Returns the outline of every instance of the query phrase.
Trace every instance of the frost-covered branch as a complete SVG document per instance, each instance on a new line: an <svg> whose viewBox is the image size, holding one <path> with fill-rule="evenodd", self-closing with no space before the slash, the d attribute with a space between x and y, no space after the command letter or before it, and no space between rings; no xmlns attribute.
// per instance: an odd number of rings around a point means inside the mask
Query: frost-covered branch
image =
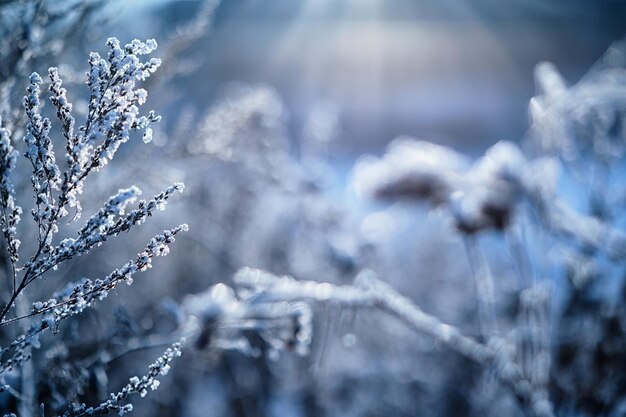
<svg viewBox="0 0 626 417"><path fill-rule="evenodd" d="M39 335L46 329L56 329L61 321L67 318L81 313L96 302L102 300L121 283L132 284L134 275L138 272L142 272L152 267L152 262L155 257L166 256L169 252L169 245L175 241L175 236L182 231L188 231L187 225L181 225L154 237L143 251L139 253L135 259L130 261L104 278L95 280L85 279L78 283L70 283L65 288L52 298L47 301L33 303L32 310L30 314L0 323L3 326L19 320L40 315L44 316L39 320L32 323L28 332L15 339L12 343L5 347L0 349L0 356L12 351L10 358L0 362L0 374L18 366L31 357L26 348L40 346Z"/></svg>
<svg viewBox="0 0 626 417"><path fill-rule="evenodd" d="M36 279L47 271L58 266L63 262L86 253L95 247L102 245L108 238L130 230L133 226L141 224L157 210L164 210L167 200L176 192L183 192L184 186L181 182L168 188L150 200L141 200L136 209L124 214L124 207L139 194L140 190L135 187L125 190L120 190L116 195L111 197L104 207L88 220L87 224L79 231L77 238L68 238L61 241L58 246L53 247L47 256L39 258L36 262L27 263L24 268L29 272L26 285Z"/></svg>
<svg viewBox="0 0 626 417"><path fill-rule="evenodd" d="M223 284L217 284L205 292L187 297L182 304L182 309L186 318L182 327L184 333L194 344L197 349L237 350L256 357L260 352L251 346L245 335L246 330L257 332L269 346L272 353L284 350L292 350L301 355L307 354L312 334L312 312L307 304L294 302L249 303L245 297L238 296L233 289Z"/></svg>
<svg viewBox="0 0 626 417"><path fill-rule="evenodd" d="M138 108L146 102L147 92L136 85L156 71L161 62L154 58L143 60L143 56L152 53L157 46L154 40L143 42L135 40L122 47L115 37L107 41L109 52L104 60L96 52L90 55L87 82L89 93L86 116L81 126L57 67L49 68L49 97L59 126L58 133L50 118L44 116L42 86L44 82L37 72L32 73L23 103L24 127L18 127L19 117L13 115L8 123L2 118L12 97L5 81L0 82L0 223L9 261L5 266L13 286L5 295L8 299L0 311L0 325L6 329L5 335L20 335L3 339L4 347L0 348L0 383L18 399L20 413L29 416L39 400L37 392L40 375L33 375L36 361L30 362L33 349L39 349L44 342L40 337L45 330L59 331L59 324L70 317L75 317L104 298L122 282L131 283L135 274L150 268L155 257L167 255L177 233L188 230L186 224L176 227L154 237L137 257L103 278L67 284L65 289L46 301L33 303L30 312L28 299L24 293L25 288L66 261L88 253L111 238L140 224L159 210L163 210L172 194L183 191L183 184L174 184L149 200L140 200L134 208L129 208L142 192L135 186L120 190L87 220L74 237L57 239L62 221L73 208L74 214L70 221L79 220L82 209L79 199L87 176L100 170L112 160L120 146L131 139L132 132L140 132L145 143L152 139L151 124L160 119L152 110L143 116ZM31 167L30 181L34 198L32 213L36 228L30 247L35 252L18 267L20 242L28 236L17 236L21 210L17 203L13 184L18 153L14 148L13 134L18 131L23 134L24 154ZM179 354L181 345L175 345L150 367L150 372L142 378L133 378L125 388L97 407L75 406L67 415L102 415L111 411L130 412L131 406L121 402L131 394L138 393L142 396L158 386L157 374L166 373L171 359ZM64 162L53 145L57 133L64 140ZM13 382L5 385L5 379L11 376L11 371L19 371L22 388ZM15 306L16 314L12 318L7 318ZM76 399L77 391L68 401ZM15 323L17 328L12 330L10 325Z"/></svg>
<svg viewBox="0 0 626 417"><path fill-rule="evenodd" d="M94 407L83 404L73 406L72 409L64 413L63 417L96 416L107 415L114 411L118 413L120 416L133 410L132 404L123 404L129 396L137 394L143 398L149 393L147 392L156 390L159 386L160 382L157 378L161 375L167 375L171 367L171 362L175 359L181 356L181 351L184 343L184 339L179 342L175 343L169 348L153 363L149 367L149 372L140 378L136 376L130 378L129 382L118 392L110 395L108 400Z"/></svg>
<svg viewBox="0 0 626 417"><path fill-rule="evenodd" d="M84 181L91 172L99 170L112 159L120 145L128 141L132 130L142 130L144 141L150 141L152 133L150 124L160 119L152 112L140 117L138 108L146 101L147 91L136 87L136 82L144 80L156 71L161 62L156 57L142 63L140 56L150 54L157 46L154 40L142 42L136 39L122 48L117 38L107 40L109 51L106 61L96 53L91 53L87 84L90 90L89 109L85 124L76 130L73 109L56 68L50 68L50 100L55 109L66 144L67 169L62 171L57 163L51 139L51 121L41 115L40 100L42 79L36 72L31 75L24 106L28 122L24 141L26 145L25 156L29 159L33 172L31 178L35 201L32 214L38 228L38 248L27 263L20 269L23 273L19 283L15 283L10 299L0 313L0 320L4 319L18 296L26 286L51 268L55 268L64 261L85 253L104 242L108 237L116 235L143 221L156 209L161 209L171 194L182 189L182 185L175 185L149 201L141 201L138 208L120 218L126 203L115 198L131 200L125 193L111 199L103 209L91 218L75 239L65 239L55 246L52 239L59 230L58 222L69 213L67 208L76 208L75 220L80 217L81 208L78 196L82 191ZM12 188L8 176L16 162L9 132L2 126L0 152L3 170L0 196L3 210L2 226L13 265L17 261L19 242L15 235L21 209L15 205Z"/></svg>
<svg viewBox="0 0 626 417"><path fill-rule="evenodd" d="M11 135L7 128L4 127L0 118L0 206L2 210L0 214L0 226L5 239L12 267L13 280L15 280L15 271L16 263L19 259L19 247L21 242L17 237L17 228L22 212L21 206L16 205L14 186L11 179L11 175L15 167L18 153L13 147L11 143Z"/></svg>
<svg viewBox="0 0 626 417"><path fill-rule="evenodd" d="M244 268L235 275L234 279L241 297L249 305L298 302L315 303L329 303L336 304L344 308L369 308L383 311L399 319L418 332L427 334L455 351L486 369L495 368L498 377L513 393L522 406L534 416L553 416L551 404L543 391L535 391L518 366L512 361L507 344L504 340L493 338L489 344L480 343L464 335L458 328L444 323L435 317L426 313L411 301L394 290L388 285L374 278L368 273L362 273L353 286L339 286L328 283L322 283L310 281L298 281L286 276L279 277L258 269Z"/></svg>
<svg viewBox="0 0 626 417"><path fill-rule="evenodd" d="M53 216L56 206L56 199L53 192L59 189L61 179L59 167L57 165L50 136L51 124L50 119L41 117L39 97L41 93L40 86L43 82L41 78L37 73L33 73L30 78L30 84L27 90L29 94L24 99L24 106L28 119L27 132L24 138L26 145L26 151L24 155L28 158L32 166L33 172L31 179L36 205L32 212L33 217L39 228L39 237L40 245L50 245L49 234L46 229L56 229L56 220Z"/></svg>
<svg viewBox="0 0 626 417"><path fill-rule="evenodd" d="M160 66L160 59L153 58L141 63L140 56L149 54L157 48L156 40L149 40L145 43L135 40L122 48L118 40L110 37L107 43L109 51L106 61L95 52L90 55L89 61L90 69L87 82L90 92L87 121L74 136L69 135L67 160L69 165L64 177L59 206L59 217L67 214L66 206L73 207L80 213L80 204L76 198L82 191L84 180L92 170L99 170L112 159L120 145L129 140L131 131L139 129L144 131L144 141L150 141L152 133L150 124L160 119L152 112L145 116L139 116L139 106L145 103L147 91L135 88L136 82L145 80ZM70 121L64 117L60 119L69 132ZM62 94L57 101L62 102L64 98Z"/></svg>

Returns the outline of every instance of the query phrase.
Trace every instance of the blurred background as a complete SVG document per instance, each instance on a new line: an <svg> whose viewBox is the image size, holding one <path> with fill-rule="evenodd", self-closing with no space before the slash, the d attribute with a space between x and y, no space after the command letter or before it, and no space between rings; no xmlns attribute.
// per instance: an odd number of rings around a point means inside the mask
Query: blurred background
<svg viewBox="0 0 626 417"><path fill-rule="evenodd" d="M411 1L353 0L279 1L234 0L221 2L215 9L212 27L194 48L193 53L202 60L196 74L185 81L195 87L185 93L186 98L197 103L212 102L226 82L264 83L273 86L282 98L289 115L288 128L296 150L308 133L312 118L325 118L338 124L331 150L332 157L352 158L364 152L379 152L397 135L406 134L448 145L466 151L475 151L499 140L519 140L528 126L527 105L534 92L533 69L541 61L552 61L570 83L577 82L601 56L611 43L625 34L626 3L616 0L587 1L547 0ZM201 4L196 1L132 2L113 32L124 38L162 37L196 15Z"/></svg>

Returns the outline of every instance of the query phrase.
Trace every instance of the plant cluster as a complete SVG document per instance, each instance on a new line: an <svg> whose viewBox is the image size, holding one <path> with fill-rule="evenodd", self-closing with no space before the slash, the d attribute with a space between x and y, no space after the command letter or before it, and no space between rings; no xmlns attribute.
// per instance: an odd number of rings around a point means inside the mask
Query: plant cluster
<svg viewBox="0 0 626 417"><path fill-rule="evenodd" d="M423 415L454 414L454 399L475 414L536 416L622 415L625 403L626 321L623 258L625 254L623 159L626 152L626 49L619 42L608 51L603 62L575 85L568 86L553 65L544 62L536 68L537 94L530 102L531 130L522 142L499 141L476 160L447 147L403 136L393 141L383 156L361 158L351 171L352 186L363 201L376 201L375 212L362 217L361 208L340 207L328 192L328 167L320 156L305 153L328 145L302 146L297 158L285 119L285 105L274 88L233 84L209 110L182 101L176 123L160 129L155 111L143 112L149 90L161 102L180 99L180 92L158 90L197 69L198 61L182 55L206 34L218 2L210 1L166 43L167 72L159 78L156 40L121 42L109 37L106 55L89 54L85 99L68 97L76 76L68 66L51 67L45 78L33 71L81 31L100 2L87 2L69 18L49 1L5 2L0 16L0 193L1 263L6 278L0 296L0 410L5 413L75 416L135 413L139 415L213 413L226 416L273 415L413 415L416 403L432 405ZM191 223L167 228L146 242L138 226L158 214L183 187L180 178L188 185L184 204L168 208L169 215ZM96 204L89 191L118 189L117 178L132 175L136 184L167 183L153 198L141 199L141 188L129 184ZM135 276L151 268L156 257L168 255L176 239L181 247L147 284ZM173 143L140 154L132 147L156 141L167 128ZM450 272L462 278L456 298L442 290ZM123 160L124 166L99 183L96 173ZM154 402L131 402L171 383ZM135 254L138 247L144 249L116 267L109 266L116 253ZM28 81L21 108L14 105L20 81ZM151 363L146 374L136 371L136 362ZM133 285L133 295L123 294L121 283ZM94 261L88 266L77 259L86 255ZM448 300L437 306L435 293ZM186 360L174 362L185 351Z"/></svg>

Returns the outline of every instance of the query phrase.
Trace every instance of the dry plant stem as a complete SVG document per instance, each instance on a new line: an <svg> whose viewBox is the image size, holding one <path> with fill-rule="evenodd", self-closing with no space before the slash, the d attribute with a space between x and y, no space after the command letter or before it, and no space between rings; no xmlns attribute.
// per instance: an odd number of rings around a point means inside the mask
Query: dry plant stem
<svg viewBox="0 0 626 417"><path fill-rule="evenodd" d="M30 417L34 415L35 382L34 372L35 373L34 367L31 361L28 361L20 368L21 391L18 391L11 389L11 394L15 397L18 402L18 407L19 415L23 417ZM4 264L6 277L15 277L14 272L14 265L7 260ZM16 304L19 311L28 311L30 307L30 303L24 297ZM22 327L23 332L28 332L28 323L24 323Z"/></svg>
<svg viewBox="0 0 626 417"><path fill-rule="evenodd" d="M32 361L25 361L20 368L21 388L21 398L19 401L19 417L30 417L35 415L35 407L36 389L35 382L36 382L34 365ZM16 301L18 314L24 314L30 310L31 305L28 299L24 296ZM22 322L21 330L25 333L29 331L29 323L25 321L26 322Z"/></svg>
<svg viewBox="0 0 626 417"><path fill-rule="evenodd" d="M487 338L499 335L495 312L495 287L490 268L483 252L475 236L466 236L464 240L466 252L469 260L475 284L478 303L478 314L481 334Z"/></svg>
<svg viewBox="0 0 626 417"><path fill-rule="evenodd" d="M0 313L0 322L2 322L19 295L31 281L32 270L29 268L25 273L18 287L13 289L14 290L9 301ZM45 242L52 231L53 224L57 221L62 205L59 205L56 210L48 226L44 237L39 239L39 246L37 251L31 260L37 260L41 254L45 246ZM61 202L65 201L62 195L60 199Z"/></svg>
<svg viewBox="0 0 626 417"><path fill-rule="evenodd" d="M332 331L333 320L333 316L330 305L326 305L325 308L323 324L322 329L322 340L319 354L316 363L318 369L324 369L328 355L328 352L330 344L330 336Z"/></svg>
<svg viewBox="0 0 626 417"><path fill-rule="evenodd" d="M15 391L11 393L18 400L18 405L19 415L25 417L30 417L34 415L35 381L34 373L35 373L34 367L31 361L27 361L20 369L21 390L20 392ZM4 271L7 278L15 280L15 268L12 262L7 258L4 264ZM25 297L17 301L18 313L24 312L28 312L30 308L30 303ZM20 328L25 334L28 330L29 324L25 322ZM13 287L13 294L16 294L15 287Z"/></svg>
<svg viewBox="0 0 626 417"><path fill-rule="evenodd" d="M12 292L15 292L17 283L16 284L17 277L17 273L16 266L13 260L10 256L6 259L9 261L5 263L5 269L7 280L8 285L12 285ZM7 249L8 244L3 240L0 246L0 250L2 250L4 254L8 254L8 247ZM8 214L5 207L3 205L2 210L2 215L4 219L8 219Z"/></svg>
<svg viewBox="0 0 626 417"><path fill-rule="evenodd" d="M535 389L547 391L551 358L549 343L550 325L549 314L550 306L549 294L539 279L540 266L534 265L528 249L530 245L527 239L527 227L530 225L522 224L522 228L518 231L510 231L509 240L516 248L516 255L513 261L519 265L517 269L526 276L523 282L532 283L526 285L520 293L520 302L521 308L519 328L526 332L530 342L523 353L525 373L531 381ZM541 239L542 230L533 230L533 234ZM541 242L540 247L546 247L545 243Z"/></svg>
<svg viewBox="0 0 626 417"><path fill-rule="evenodd" d="M0 260L3 264L3 271L7 279L7 287L11 286L11 281L14 269L8 257L2 257L0 254ZM4 252L2 253L7 253L6 250L6 246L3 241L1 245L0 243L0 249ZM14 287L13 286L13 290L12 293L14 291Z"/></svg>
<svg viewBox="0 0 626 417"><path fill-rule="evenodd" d="M532 271L532 267L528 252L523 244L524 236L524 230L517 232L509 229L506 235L513 264L515 271L518 276L519 294L520 298L525 291L530 289L535 281ZM520 354L521 366L527 376L532 374L533 359L536 355L534 343L529 345L524 343L524 339L528 333L532 332L531 328L533 324L533 311L528 308L528 305L522 305L519 299L521 306L516 319L518 332L521 333L516 340L518 350L522 353ZM520 224L520 229L524 226Z"/></svg>
<svg viewBox="0 0 626 417"><path fill-rule="evenodd" d="M35 372L33 364L31 361L27 361L20 369L21 390L18 394L17 390L11 394L17 399L19 415L23 417L30 417L34 415L35 381ZM17 302L17 307L20 312L24 312L29 310L30 304L27 299L23 298ZM15 269L13 264L7 260L4 266L6 277L15 277L14 273ZM24 333L28 331L28 323L23 323L22 330ZM15 289L12 293L15 294Z"/></svg>
<svg viewBox="0 0 626 417"><path fill-rule="evenodd" d="M155 83L163 83L176 75L176 63L179 57L197 41L209 32L213 23L213 18L215 11L221 2L221 0L206 0L200 6L195 18L177 29L170 37L162 50L164 51L162 58L164 62L160 69L158 77L152 78L148 81L148 85Z"/></svg>
<svg viewBox="0 0 626 417"><path fill-rule="evenodd" d="M29 274L27 273L22 280L17 288L13 291L11 296L9 300L5 306L0 313L0 322L2 322L15 302L19 294L23 291L27 284Z"/></svg>

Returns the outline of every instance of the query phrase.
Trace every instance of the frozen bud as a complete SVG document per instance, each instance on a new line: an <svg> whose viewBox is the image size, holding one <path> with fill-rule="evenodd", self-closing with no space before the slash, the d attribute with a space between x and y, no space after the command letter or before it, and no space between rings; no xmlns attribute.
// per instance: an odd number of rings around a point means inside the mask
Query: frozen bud
<svg viewBox="0 0 626 417"><path fill-rule="evenodd" d="M535 69L535 81L538 92L542 95L550 99L558 98L564 95L567 91L567 87L565 82L555 65L549 62L540 62Z"/></svg>
<svg viewBox="0 0 626 417"><path fill-rule="evenodd" d="M356 166L353 175L353 179L356 190L361 193L370 194L382 199L425 199L437 204L446 200L453 189L454 178L467 168L468 162L463 156L448 148L422 141L401 137L392 142L389 146L386 154L379 158L370 157L359 161Z"/></svg>

